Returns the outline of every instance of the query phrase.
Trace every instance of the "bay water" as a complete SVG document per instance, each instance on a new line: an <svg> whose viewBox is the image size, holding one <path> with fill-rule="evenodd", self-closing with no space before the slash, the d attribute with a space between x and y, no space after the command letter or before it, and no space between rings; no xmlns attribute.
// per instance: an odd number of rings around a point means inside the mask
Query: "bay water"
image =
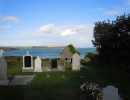
<svg viewBox="0 0 130 100"><path fill-rule="evenodd" d="M60 58L60 53L64 50L62 49L20 49L20 50L6 51L3 53L3 56L23 56L27 54L27 51L29 51L29 54L33 56L41 55L40 56L40 58L44 59L47 58ZM96 53L96 48L76 48L76 50L80 52L80 56L82 60L83 59L85 55L89 52L93 52Z"/></svg>

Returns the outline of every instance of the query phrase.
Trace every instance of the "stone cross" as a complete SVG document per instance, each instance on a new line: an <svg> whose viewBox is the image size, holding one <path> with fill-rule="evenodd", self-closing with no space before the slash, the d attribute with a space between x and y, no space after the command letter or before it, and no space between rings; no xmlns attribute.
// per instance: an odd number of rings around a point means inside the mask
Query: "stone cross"
<svg viewBox="0 0 130 100"><path fill-rule="evenodd" d="M118 90L119 89L114 87L114 86L107 86L107 87L103 89L103 100L119 100Z"/></svg>
<svg viewBox="0 0 130 100"><path fill-rule="evenodd" d="M75 53L72 58L73 62L72 60L72 70L80 70L80 56L76 53Z"/></svg>
<svg viewBox="0 0 130 100"><path fill-rule="evenodd" d="M2 55L4 52L1 48L0 50L0 57L2 57Z"/></svg>
<svg viewBox="0 0 130 100"><path fill-rule="evenodd" d="M27 51L27 55L29 55L29 51Z"/></svg>
<svg viewBox="0 0 130 100"><path fill-rule="evenodd" d="M40 56L37 56L36 60L35 58L35 67L34 72L42 72L42 69L41 65L42 61L41 62Z"/></svg>

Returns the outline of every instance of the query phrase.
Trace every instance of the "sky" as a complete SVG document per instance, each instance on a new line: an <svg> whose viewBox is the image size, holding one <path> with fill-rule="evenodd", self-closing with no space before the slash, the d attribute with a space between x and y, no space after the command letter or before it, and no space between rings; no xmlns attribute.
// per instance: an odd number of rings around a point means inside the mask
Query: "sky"
<svg viewBox="0 0 130 100"><path fill-rule="evenodd" d="M110 19L111 21L116 19L116 16L119 16L125 13L125 14L129 14L130 12L130 0L0 0L0 46L31 46L52 45L67 45L72 44L76 47L93 47L91 40L93 40L93 33L94 23L100 21L102 21Z"/></svg>

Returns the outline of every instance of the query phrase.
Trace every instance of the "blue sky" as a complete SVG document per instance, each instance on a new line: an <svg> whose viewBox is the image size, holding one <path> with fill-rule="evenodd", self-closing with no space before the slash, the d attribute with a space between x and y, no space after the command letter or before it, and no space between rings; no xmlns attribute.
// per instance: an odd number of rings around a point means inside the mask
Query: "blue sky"
<svg viewBox="0 0 130 100"><path fill-rule="evenodd" d="M49 45L65 45L72 44L76 47L93 47L91 41L93 38L93 31L94 23L98 21L101 21L109 19L111 20L115 20L116 16L117 15L121 15L125 13L128 14L130 11L130 0L0 0L0 46L28 46Z"/></svg>

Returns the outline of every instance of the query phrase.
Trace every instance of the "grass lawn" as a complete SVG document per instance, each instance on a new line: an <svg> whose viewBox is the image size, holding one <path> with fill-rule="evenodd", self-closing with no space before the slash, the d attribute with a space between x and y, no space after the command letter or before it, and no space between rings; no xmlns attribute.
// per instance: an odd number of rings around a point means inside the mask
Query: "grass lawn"
<svg viewBox="0 0 130 100"><path fill-rule="evenodd" d="M67 66L65 72L44 72L36 73L35 72L36 76L35 78L29 85L25 86L0 86L0 100L7 100L5 99L12 100L80 100L80 84L81 86L84 82L91 81L98 84L103 87L107 86L108 85L113 85L119 89L119 93L123 96L124 100L130 100L130 75L123 74L118 72L110 71L102 69L93 64L94 63L88 62L83 61L81 62L84 67L80 70L82 71L72 71L70 65L66 64L63 64ZM20 62L13 63L9 63L8 70L8 76L21 75L33 75L34 73L22 73L22 60L18 61ZM49 65L48 63L50 62L46 61L43 61L43 67L45 63L45 65ZM48 79L45 74L49 74L50 76ZM64 62L59 63L62 65L63 63ZM61 77L64 76L66 77Z"/></svg>

